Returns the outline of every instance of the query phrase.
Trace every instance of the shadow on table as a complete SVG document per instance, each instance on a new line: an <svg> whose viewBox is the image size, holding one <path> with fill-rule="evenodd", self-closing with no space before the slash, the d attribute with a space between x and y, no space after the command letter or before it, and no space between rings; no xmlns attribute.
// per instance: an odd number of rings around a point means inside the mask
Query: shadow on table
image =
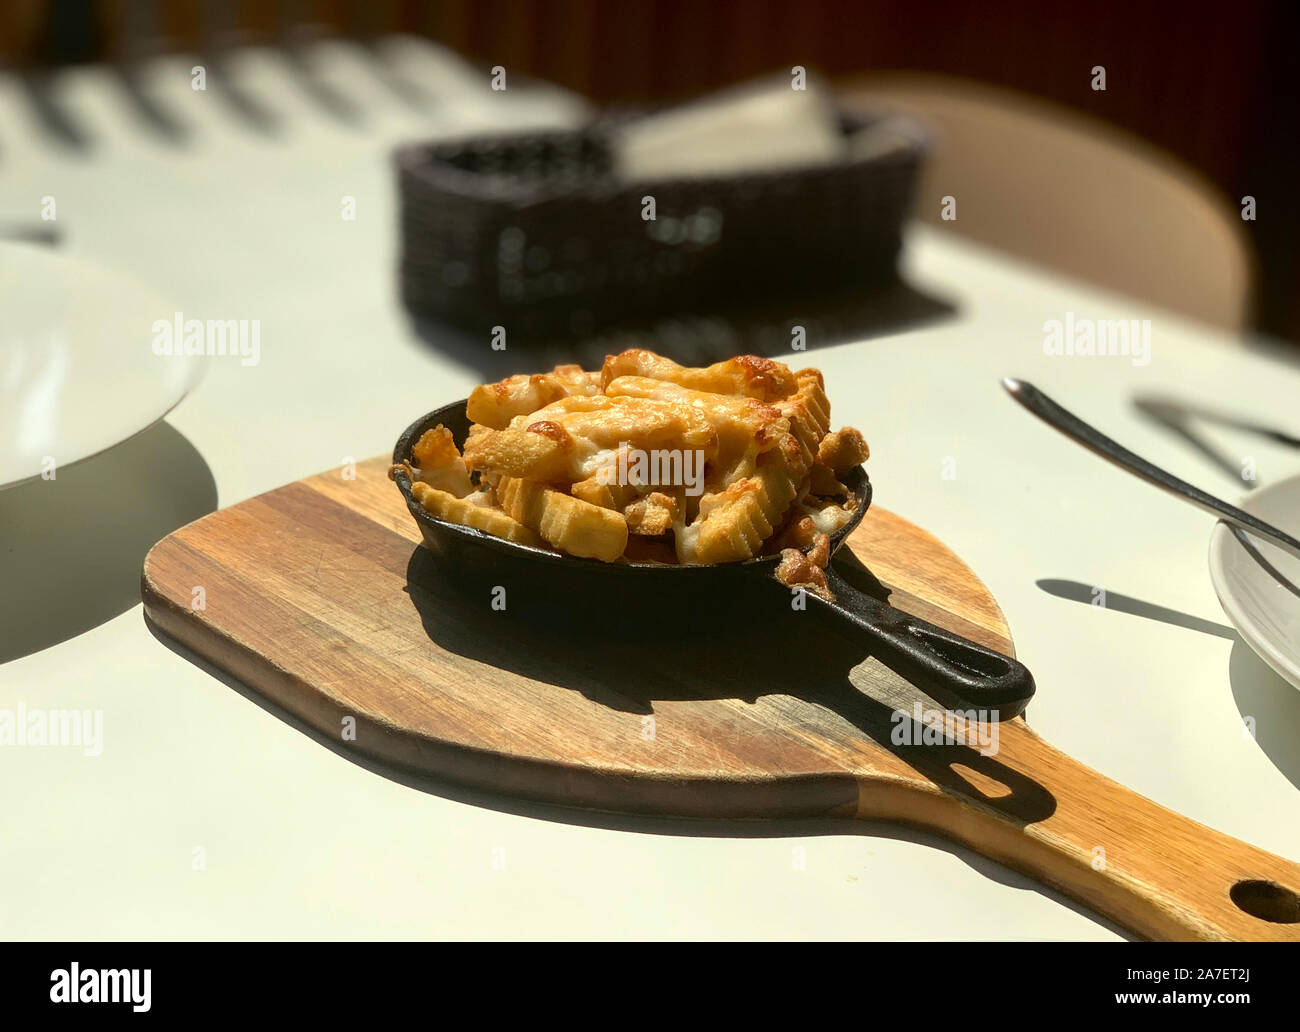
<svg viewBox="0 0 1300 1032"><path fill-rule="evenodd" d="M352 98L339 90L320 74L312 47L303 45L304 40L293 40L291 32L290 45L281 48L281 53L290 74L301 90L317 108L337 123L351 129L363 129L366 119L361 109Z"/></svg>
<svg viewBox="0 0 1300 1032"><path fill-rule="evenodd" d="M803 326L807 350L898 333L954 316L955 304L917 290L900 279L883 286L807 294L707 312L689 311L563 339L511 334L507 325L507 349L494 352L489 333L476 333L443 321L412 314L412 331L426 346L476 372L483 380L495 380L524 370L539 370L568 362L590 369L600 369L606 355L632 348L647 348L687 365L705 365L739 354L752 353L798 363L804 353L791 350L793 327Z"/></svg>
<svg viewBox="0 0 1300 1032"><path fill-rule="evenodd" d="M1108 590L1105 595L1105 609L1153 620L1233 641L1229 662L1229 680L1233 697L1243 721L1242 733L1247 735L1248 722L1252 722L1256 744L1282 775L1296 787L1300 789L1300 692L1277 674L1249 647L1232 627ZM1047 578L1036 581L1039 588L1057 597L1086 604L1093 604L1093 587L1077 581Z"/></svg>
<svg viewBox="0 0 1300 1032"><path fill-rule="evenodd" d="M1218 447L1198 427L1198 423L1207 423L1255 435L1278 444L1300 449L1300 438L1287 430L1261 423L1253 418L1169 395L1154 393L1141 393L1134 396L1133 405L1145 418L1169 432L1197 451L1234 482L1239 490L1250 491L1263 485L1260 480L1242 480L1241 456Z"/></svg>
<svg viewBox="0 0 1300 1032"><path fill-rule="evenodd" d="M168 533L216 509L218 491L205 461L184 436L162 421L132 438L90 459L59 468L53 480L34 479L0 492L0 663L33 653L91 629L140 603L141 566L149 548Z"/></svg>
<svg viewBox="0 0 1300 1032"><path fill-rule="evenodd" d="M74 115L58 94L58 73L40 70L23 73L19 79L32 114L43 135L49 140L69 151L88 152L94 144L93 136Z"/></svg>
<svg viewBox="0 0 1300 1032"><path fill-rule="evenodd" d="M282 117L249 88L239 77L224 53L208 54L204 62L207 70L207 86L216 95L239 124L266 138L277 138L285 136L285 127Z"/></svg>
<svg viewBox="0 0 1300 1032"><path fill-rule="evenodd" d="M1256 743L1277 769L1296 787L1300 789L1300 691L1288 683L1270 667L1242 640L1238 639L1233 645L1229 662L1229 674L1234 700L1243 719L1243 734L1248 733L1244 722L1250 721Z"/></svg>
<svg viewBox="0 0 1300 1032"><path fill-rule="evenodd" d="M59 92L60 75L56 71L40 70L23 73L19 79L34 121L46 138L67 150L88 153L97 144L92 131L63 99ZM177 146L188 144L192 137L191 129L160 101L142 78L138 64L123 63L113 66L114 78L136 123L156 138ZM273 115L237 83L222 64L214 64L207 72L214 93L221 97L242 122L267 135L272 135L277 127Z"/></svg>
<svg viewBox="0 0 1300 1032"><path fill-rule="evenodd" d="M168 109L166 105L159 101L142 77L138 66L131 63L118 63L114 68L117 83L128 103L137 123L159 139L178 146L188 143L193 138L189 128Z"/></svg>
<svg viewBox="0 0 1300 1032"><path fill-rule="evenodd" d="M1091 605L1095 604L1106 609L1169 624L1231 640L1238 640L1237 634L1231 627L1109 590L1104 591L1104 603L1096 601L1095 592L1102 589L1076 581L1054 578L1045 578L1037 581L1036 585L1044 591L1057 597Z"/></svg>

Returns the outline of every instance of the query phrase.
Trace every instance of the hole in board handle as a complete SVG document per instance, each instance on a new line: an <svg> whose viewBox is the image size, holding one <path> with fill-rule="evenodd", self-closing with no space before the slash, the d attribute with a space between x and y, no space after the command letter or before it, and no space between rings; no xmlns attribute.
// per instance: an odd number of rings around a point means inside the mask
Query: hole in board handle
<svg viewBox="0 0 1300 1032"><path fill-rule="evenodd" d="M1288 924L1300 922L1300 894L1268 880L1243 880L1234 884L1230 890L1230 897L1237 907L1251 916L1271 922Z"/></svg>

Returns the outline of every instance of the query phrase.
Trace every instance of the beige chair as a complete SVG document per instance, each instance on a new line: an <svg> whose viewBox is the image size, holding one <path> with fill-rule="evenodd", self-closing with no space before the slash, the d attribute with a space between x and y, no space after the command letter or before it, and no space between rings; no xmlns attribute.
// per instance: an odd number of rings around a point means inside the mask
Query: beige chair
<svg viewBox="0 0 1300 1032"><path fill-rule="evenodd" d="M848 103L913 116L930 127L934 143L918 191L915 212L927 221L1009 253L1235 332L1248 325L1254 300L1255 269L1253 253L1241 223L1240 199L1224 197L1190 170L1143 141L1096 119L1004 90L966 81L929 75L901 74L844 79L837 85ZM941 220L941 198L956 198L956 221Z"/></svg>

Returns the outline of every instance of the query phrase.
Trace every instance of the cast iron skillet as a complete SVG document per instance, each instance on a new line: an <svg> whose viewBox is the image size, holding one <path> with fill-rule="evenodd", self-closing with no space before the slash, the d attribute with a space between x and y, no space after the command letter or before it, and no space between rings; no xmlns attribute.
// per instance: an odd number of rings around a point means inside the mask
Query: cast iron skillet
<svg viewBox="0 0 1300 1032"><path fill-rule="evenodd" d="M431 516L412 496L410 479L400 468L394 476L437 564L458 586L478 592L507 587L514 597L541 599L533 611L541 618L619 624L626 630L705 629L738 617L754 633L762 634L767 620L794 612L792 590L774 577L778 556L707 566L678 566L644 563L605 563L514 543ZM805 607L941 703L954 708L985 710L989 719L1009 719L1021 713L1036 689L1030 671L1017 661L902 611L853 586L832 563L826 575L834 602L806 592ZM393 463L411 462L413 447L425 431L440 424L450 429L458 446L463 447L469 426L464 399L431 412L408 427L395 446ZM830 538L833 553L857 526L870 504L873 490L861 466L842 479L858 501L853 518Z"/></svg>

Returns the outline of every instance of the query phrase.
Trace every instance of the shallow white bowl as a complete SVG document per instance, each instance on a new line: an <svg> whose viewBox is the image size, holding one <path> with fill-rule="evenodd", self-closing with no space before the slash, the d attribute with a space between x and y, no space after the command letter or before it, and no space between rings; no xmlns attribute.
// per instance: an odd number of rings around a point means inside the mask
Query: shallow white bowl
<svg viewBox="0 0 1300 1032"><path fill-rule="evenodd" d="M164 416L197 384L203 369L202 357L155 355L152 346L154 321L173 319L173 306L138 282L100 266L35 244L0 244L0 489L40 475L54 465L55 470L100 452L139 433Z"/></svg>
<svg viewBox="0 0 1300 1032"><path fill-rule="evenodd" d="M1283 584L1250 555L1228 526L1219 522L1212 533L1209 552L1210 575L1224 611L1243 638L1264 661L1292 685L1300 688L1300 560L1263 540L1250 537L1253 546L1291 585ZM1239 507L1294 536L1300 537L1300 475L1259 489L1241 503Z"/></svg>

